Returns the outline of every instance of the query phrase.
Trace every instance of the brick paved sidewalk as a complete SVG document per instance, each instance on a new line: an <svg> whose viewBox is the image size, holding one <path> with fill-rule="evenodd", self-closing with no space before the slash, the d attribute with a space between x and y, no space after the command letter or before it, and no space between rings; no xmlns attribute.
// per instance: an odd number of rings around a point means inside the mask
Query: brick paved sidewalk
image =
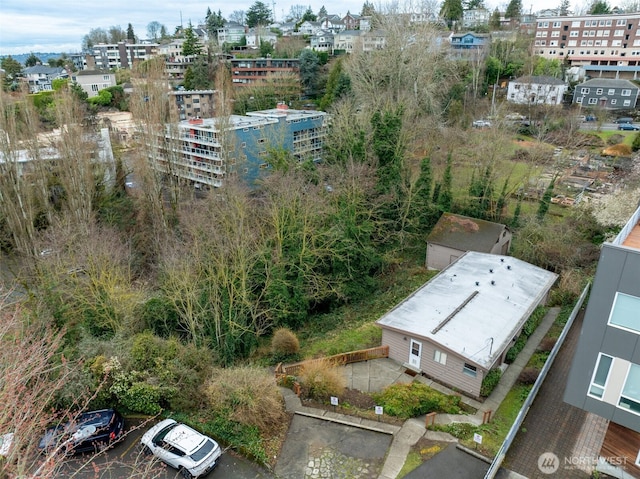
<svg viewBox="0 0 640 479"><path fill-rule="evenodd" d="M555 478L570 479L585 479L591 477L586 466L571 466L571 464L586 463L585 458L597 458L600 450L608 422L599 417L564 403L563 398L565 386L582 326L582 312L576 319L525 420L523 425L506 457L504 466L530 479L551 479ZM553 452L560 459L560 468L554 474L543 474L538 467L538 460L541 454L546 452Z"/></svg>

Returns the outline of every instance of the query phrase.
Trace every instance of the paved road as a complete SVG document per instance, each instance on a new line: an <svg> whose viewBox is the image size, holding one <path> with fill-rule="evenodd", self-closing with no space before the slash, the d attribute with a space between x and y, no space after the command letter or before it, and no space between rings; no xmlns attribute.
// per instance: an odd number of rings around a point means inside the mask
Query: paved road
<svg viewBox="0 0 640 479"><path fill-rule="evenodd" d="M455 444L451 444L432 458L421 465L405 476L405 479L483 479L489 467L489 464L465 452L458 449Z"/></svg>
<svg viewBox="0 0 640 479"><path fill-rule="evenodd" d="M87 456L80 456L72 458L67 461L63 470L57 477L73 477L81 479L110 478L145 478L172 479L180 477L175 470L155 460L151 457L143 455L139 446L142 435L152 424L140 426L137 421L129 421L127 425L128 432L124 440L112 449L88 462ZM212 479L221 479L225 478L242 479L275 479L274 475L260 468L252 462L227 450L221 457L215 469L205 477Z"/></svg>

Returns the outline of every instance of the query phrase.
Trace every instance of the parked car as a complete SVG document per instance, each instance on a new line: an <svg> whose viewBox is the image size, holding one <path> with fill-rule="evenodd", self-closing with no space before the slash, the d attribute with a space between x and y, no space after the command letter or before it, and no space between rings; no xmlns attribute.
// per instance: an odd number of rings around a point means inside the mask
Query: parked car
<svg viewBox="0 0 640 479"><path fill-rule="evenodd" d="M585 121L590 122L597 121L597 117L593 115L586 115L585 117Z"/></svg>
<svg viewBox="0 0 640 479"><path fill-rule="evenodd" d="M153 427L144 434L141 440L145 452L153 455L165 463L178 470L184 478L195 478L205 475L215 467L218 459L221 455L221 449L217 442L193 429L172 419L165 419Z"/></svg>
<svg viewBox="0 0 640 479"><path fill-rule="evenodd" d="M49 428L39 442L39 449L49 451L59 448L60 452L67 454L74 454L84 452L96 452L112 446L122 438L124 433L124 420L118 412L112 409L105 409L82 413L75 421L68 422Z"/></svg>
<svg viewBox="0 0 640 479"><path fill-rule="evenodd" d="M622 123L618 125L618 130L635 131L636 131L640 130L640 126L632 124L633 123Z"/></svg>
<svg viewBox="0 0 640 479"><path fill-rule="evenodd" d="M627 117L622 117L613 120L613 123L620 124L634 123L633 122L633 118Z"/></svg>
<svg viewBox="0 0 640 479"><path fill-rule="evenodd" d="M491 127L491 122L487 120L477 120L473 122L473 127L480 128L487 127Z"/></svg>
<svg viewBox="0 0 640 479"><path fill-rule="evenodd" d="M6 458L9 454L11 447L13 443L14 434L12 433L0 434L0 457L4 457Z"/></svg>

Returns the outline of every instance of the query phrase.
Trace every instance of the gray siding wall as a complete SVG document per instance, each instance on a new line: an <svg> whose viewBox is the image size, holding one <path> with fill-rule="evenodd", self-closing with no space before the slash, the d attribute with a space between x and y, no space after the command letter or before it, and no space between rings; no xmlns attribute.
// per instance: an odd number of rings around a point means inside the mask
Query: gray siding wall
<svg viewBox="0 0 640 479"><path fill-rule="evenodd" d="M427 246L427 256L426 260L427 268L430 269L441 270L447 267L451 262L451 256L460 257L465 251L460 250L449 247L428 243Z"/></svg>
<svg viewBox="0 0 640 479"><path fill-rule="evenodd" d="M383 328L382 333L382 345L389 345L389 357L402 364L408 363L411 338L422 343L422 349L420 369L423 373L446 386L453 387L462 392L473 397L479 397L480 389L485 372L479 367L475 378L463 373L464 359L449 351L423 338L415 337ZM436 349L447 354L446 365L442 365L434 360L434 353Z"/></svg>
<svg viewBox="0 0 640 479"><path fill-rule="evenodd" d="M606 326L616 291L640 297L640 251L608 244L604 244L602 249L598 266L583 323L581 335L573 361L564 395L565 402L598 415L634 430L640 433L640 416L625 411L611 404L588 397L587 394L599 352L640 364L640 334L624 331L618 328Z"/></svg>

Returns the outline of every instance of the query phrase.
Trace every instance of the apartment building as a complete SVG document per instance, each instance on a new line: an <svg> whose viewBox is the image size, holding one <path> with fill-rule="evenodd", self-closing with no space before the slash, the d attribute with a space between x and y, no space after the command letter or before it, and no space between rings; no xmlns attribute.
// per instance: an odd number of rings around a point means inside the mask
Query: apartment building
<svg viewBox="0 0 640 479"><path fill-rule="evenodd" d="M165 134L156 155L149 155L153 167L165 174L177 176L199 187L221 187L228 175L238 175L251 185L270 169L268 149L275 146L286 149L299 161L311 160L318 162L321 158L323 142L326 132L326 112L290 110L284 104L275 109L251 112L244 116L234 115L224 118L193 118L166 126Z"/></svg>
<svg viewBox="0 0 640 479"><path fill-rule="evenodd" d="M617 478L640 477L640 208L638 208L616 238L602 246L600 257L583 322L582 329L564 395L565 402L609 420L608 429L599 454L598 469Z"/></svg>
<svg viewBox="0 0 640 479"><path fill-rule="evenodd" d="M128 43L124 41L114 44L102 44L94 45L91 50L91 55L94 64L92 69L103 70L107 70L123 68L130 68L136 63L148 60L158 54L159 49L159 45L155 43Z"/></svg>
<svg viewBox="0 0 640 479"><path fill-rule="evenodd" d="M265 82L269 80L285 79L299 82L299 62L298 58L290 59L262 58L247 58L243 59L230 59L233 86L243 86Z"/></svg>
<svg viewBox="0 0 640 479"><path fill-rule="evenodd" d="M196 117L213 117L215 108L215 90L179 90L169 92L170 104L171 108L176 112L178 120L185 120Z"/></svg>
<svg viewBox="0 0 640 479"><path fill-rule="evenodd" d="M636 79L640 70L640 13L626 14L543 17L537 19L533 53L544 57L566 61L570 66L583 68L586 75L593 77Z"/></svg>

